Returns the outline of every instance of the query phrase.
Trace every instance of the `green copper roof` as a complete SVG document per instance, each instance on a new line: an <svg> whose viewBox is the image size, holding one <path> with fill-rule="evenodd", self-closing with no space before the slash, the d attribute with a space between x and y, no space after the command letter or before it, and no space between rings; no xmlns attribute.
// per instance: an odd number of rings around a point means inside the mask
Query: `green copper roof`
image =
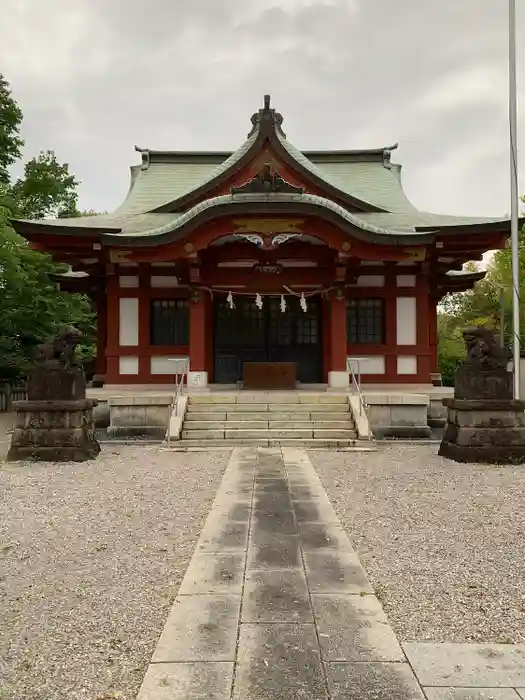
<svg viewBox="0 0 525 700"><path fill-rule="evenodd" d="M165 231L172 231L194 218L203 210L238 200L230 197L205 199L194 207L195 200L188 200L186 212L181 206L182 213L172 213L158 210L189 195L227 172L248 155L258 140L270 134L277 148L281 148L304 170L308 171L319 181L324 181L330 194L325 197L303 194L298 201L333 212L358 229L380 236L392 236L416 234L419 227L427 227L435 230L448 227L507 221L506 218L488 219L439 215L419 211L409 200L403 188L401 178L401 166L390 162L391 151L396 147L359 151L325 151L301 152L289 142L281 128L282 117L269 107L269 98L265 98L265 108L252 116L252 131L240 148L233 153L221 152L163 152L138 149L142 154L142 164L131 167L131 186L124 201L113 213L98 216L38 221L39 225L79 228L98 228L119 236L156 236ZM354 214L328 198L342 192L370 210Z"/></svg>

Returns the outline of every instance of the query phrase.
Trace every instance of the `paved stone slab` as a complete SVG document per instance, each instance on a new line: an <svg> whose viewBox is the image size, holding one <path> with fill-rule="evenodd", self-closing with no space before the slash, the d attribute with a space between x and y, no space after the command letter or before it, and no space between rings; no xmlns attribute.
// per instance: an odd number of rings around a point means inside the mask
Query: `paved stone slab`
<svg viewBox="0 0 525 700"><path fill-rule="evenodd" d="M195 663L157 664L151 664L148 669L138 696L136 700L226 700L230 695L234 666L231 662L208 663L194 662Z"/></svg>
<svg viewBox="0 0 525 700"><path fill-rule="evenodd" d="M519 695L515 690L507 688L423 688L428 700L519 700Z"/></svg>
<svg viewBox="0 0 525 700"><path fill-rule="evenodd" d="M340 522L331 504L323 499L312 499L308 500L297 500L293 502L296 519L298 523L317 522L327 524L335 524L339 526Z"/></svg>
<svg viewBox="0 0 525 700"><path fill-rule="evenodd" d="M410 667L407 663L327 663L325 666L331 700L424 700L424 696L418 684Z"/></svg>
<svg viewBox="0 0 525 700"><path fill-rule="evenodd" d="M312 601L322 652L323 659L330 661L404 661L405 657L378 601L374 596L313 594Z"/></svg>
<svg viewBox="0 0 525 700"><path fill-rule="evenodd" d="M291 569L302 568L302 564L299 540L298 536L284 536L277 533L270 533L262 532L258 533L255 531L249 546L247 562L247 569Z"/></svg>
<svg viewBox="0 0 525 700"><path fill-rule="evenodd" d="M403 648L422 686L453 686L487 688L510 687L525 687L525 645L471 644L457 644L405 643Z"/></svg>
<svg viewBox="0 0 525 700"><path fill-rule="evenodd" d="M213 596L197 595L195 596L179 596L174 603L152 659L152 663L204 661L234 661L235 657L241 600L239 596Z"/></svg>
<svg viewBox="0 0 525 700"><path fill-rule="evenodd" d="M257 495L263 493L280 493L282 492L288 494L288 480L283 477L255 477L255 486L254 493Z"/></svg>
<svg viewBox="0 0 525 700"><path fill-rule="evenodd" d="M281 517L279 516L287 511L292 510L292 502L288 493L278 493L260 494L254 494L253 503L254 510L270 513L275 517Z"/></svg>
<svg viewBox="0 0 525 700"><path fill-rule="evenodd" d="M248 522L251 515L251 500L239 500L231 498L221 498L216 501L209 513L209 518L219 519L222 518L226 518L232 522Z"/></svg>
<svg viewBox="0 0 525 700"><path fill-rule="evenodd" d="M245 551L247 547L249 522L232 522L227 518L216 519L214 518L207 521L197 545L197 550L201 552L232 551Z"/></svg>
<svg viewBox="0 0 525 700"><path fill-rule="evenodd" d="M319 552L304 552L304 560L309 590L313 593L359 594L366 593L373 594L373 590L360 563L358 556L354 553L323 551Z"/></svg>
<svg viewBox="0 0 525 700"><path fill-rule="evenodd" d="M297 529L293 510L288 510L284 509L274 513L267 510L262 510L255 508L253 514L252 529L250 535L251 541L258 542L260 533L274 533L284 535L293 535L297 536Z"/></svg>
<svg viewBox="0 0 525 700"><path fill-rule="evenodd" d="M517 688L516 691L520 698L524 698L522 699L525 700L525 688Z"/></svg>
<svg viewBox="0 0 525 700"><path fill-rule="evenodd" d="M299 536L302 548L304 552L308 552L324 550L335 550L339 552L344 551L350 553L354 553L347 536L341 525L318 523L298 523Z"/></svg>
<svg viewBox="0 0 525 700"><path fill-rule="evenodd" d="M242 615L242 622L280 622L313 623L313 616L305 576L301 570L274 570L272 571L251 571L247 572L245 584Z"/></svg>
<svg viewBox="0 0 525 700"><path fill-rule="evenodd" d="M233 696L233 700L324 700L328 698L314 625L275 624L241 625L238 662Z"/></svg>
<svg viewBox="0 0 525 700"><path fill-rule="evenodd" d="M208 552L194 555L186 572L179 591L179 595L213 594L230 594L241 595L243 588L243 584L246 556L245 552L234 552L226 553L216 552L212 553Z"/></svg>

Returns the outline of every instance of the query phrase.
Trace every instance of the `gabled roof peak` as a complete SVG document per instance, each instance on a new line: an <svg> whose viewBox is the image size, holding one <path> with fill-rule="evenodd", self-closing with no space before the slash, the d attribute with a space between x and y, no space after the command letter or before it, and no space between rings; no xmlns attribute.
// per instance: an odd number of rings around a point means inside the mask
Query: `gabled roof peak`
<svg viewBox="0 0 525 700"><path fill-rule="evenodd" d="M284 139L286 135L282 129L283 116L274 109L270 107L271 100L271 96L268 94L264 96L264 106L251 116L252 128L247 137L250 138L258 131L263 132L267 132L277 130Z"/></svg>

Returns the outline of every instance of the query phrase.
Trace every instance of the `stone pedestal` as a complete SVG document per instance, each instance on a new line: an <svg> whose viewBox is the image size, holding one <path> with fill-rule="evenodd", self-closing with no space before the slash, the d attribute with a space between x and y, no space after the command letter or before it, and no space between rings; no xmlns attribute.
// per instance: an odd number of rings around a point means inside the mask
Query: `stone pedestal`
<svg viewBox="0 0 525 700"><path fill-rule="evenodd" d="M439 455L464 463L472 462L476 463L513 464L525 463L525 402L511 399L467 399L449 398L442 401L447 410L447 423L444 436L439 451Z"/></svg>
<svg viewBox="0 0 525 700"><path fill-rule="evenodd" d="M86 398L86 381L82 368L78 366L66 367L56 361L48 361L34 368L28 379L27 392L28 400L13 403L16 414L16 424L7 458L8 461L30 460L35 461L66 462L75 462L93 459L100 453L100 447L95 437L93 410L98 401Z"/></svg>
<svg viewBox="0 0 525 700"><path fill-rule="evenodd" d="M93 415L93 409L97 402L90 399L43 401L38 400L17 402L13 405L16 412L16 424L6 461L30 460L35 461L66 462L77 462L93 459L100 453L100 447L95 438Z"/></svg>

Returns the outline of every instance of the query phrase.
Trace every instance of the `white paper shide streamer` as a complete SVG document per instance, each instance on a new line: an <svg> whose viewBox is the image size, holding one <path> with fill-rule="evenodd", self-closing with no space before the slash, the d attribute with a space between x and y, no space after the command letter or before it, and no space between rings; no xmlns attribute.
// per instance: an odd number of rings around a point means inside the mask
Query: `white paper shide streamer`
<svg viewBox="0 0 525 700"><path fill-rule="evenodd" d="M285 313L286 311L286 300L284 296L285 295L281 295L280 309L282 313Z"/></svg>
<svg viewBox="0 0 525 700"><path fill-rule="evenodd" d="M301 308L303 312L307 312L307 302L305 297L304 292L301 293L300 302L300 308Z"/></svg>
<svg viewBox="0 0 525 700"><path fill-rule="evenodd" d="M230 290L227 297L227 300L226 300L228 304L230 309L234 309L235 307L235 305L232 293Z"/></svg>
<svg viewBox="0 0 525 700"><path fill-rule="evenodd" d="M258 292L256 295L255 302L255 304L259 310L262 310L263 306L263 301L261 296Z"/></svg>

